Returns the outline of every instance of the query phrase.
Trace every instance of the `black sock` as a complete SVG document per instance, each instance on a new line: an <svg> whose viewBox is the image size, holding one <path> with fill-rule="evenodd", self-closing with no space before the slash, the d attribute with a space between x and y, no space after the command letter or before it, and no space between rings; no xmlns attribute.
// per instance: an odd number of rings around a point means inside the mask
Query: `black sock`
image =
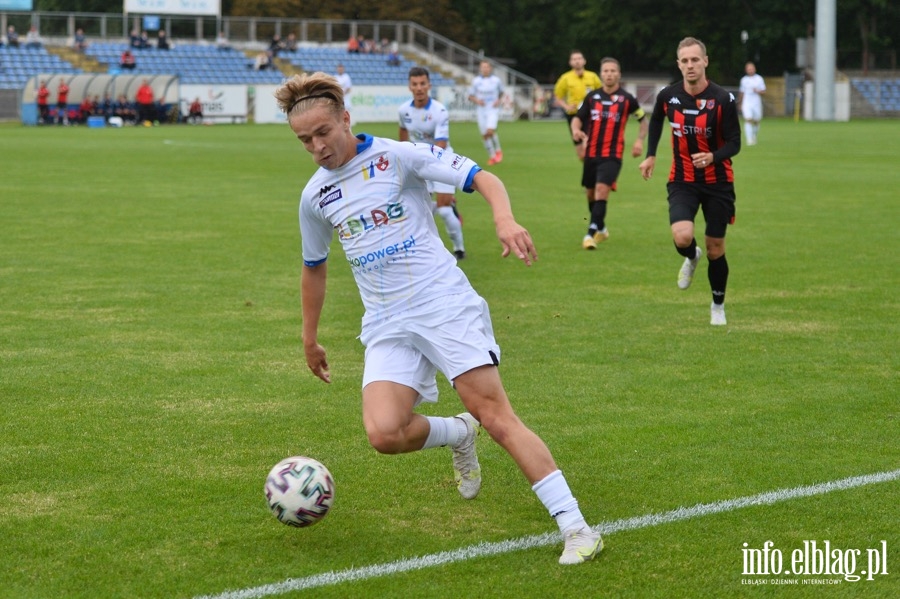
<svg viewBox="0 0 900 599"><path fill-rule="evenodd" d="M692 260L696 259L696 250L697 246L695 238L692 238L690 245L684 248L678 247L677 245L675 246L678 253L683 256Z"/></svg>
<svg viewBox="0 0 900 599"><path fill-rule="evenodd" d="M725 294L729 270L727 261L724 254L715 260L710 259L708 263L708 276L714 304L723 304L725 300Z"/></svg>
<svg viewBox="0 0 900 599"><path fill-rule="evenodd" d="M607 208L607 200L598 200L593 202L590 208L591 212L591 221L593 225L596 225L598 231L602 231L605 227L605 219Z"/></svg>

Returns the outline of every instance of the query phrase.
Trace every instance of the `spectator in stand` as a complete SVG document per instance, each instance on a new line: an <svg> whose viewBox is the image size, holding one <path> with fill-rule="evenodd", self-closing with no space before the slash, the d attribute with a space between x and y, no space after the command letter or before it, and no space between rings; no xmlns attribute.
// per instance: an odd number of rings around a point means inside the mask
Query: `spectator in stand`
<svg viewBox="0 0 900 599"><path fill-rule="evenodd" d="M215 43L218 50L222 51L226 51L231 49L230 43L224 31L220 31L216 39Z"/></svg>
<svg viewBox="0 0 900 599"><path fill-rule="evenodd" d="M139 121L146 124L155 120L157 116L154 104L154 94L148 79L144 79L136 94L136 98L138 117Z"/></svg>
<svg viewBox="0 0 900 599"><path fill-rule="evenodd" d="M14 25L9 25L7 31L7 43L9 47L19 47L19 43L18 34L15 29Z"/></svg>
<svg viewBox="0 0 900 599"><path fill-rule="evenodd" d="M145 30L141 32L140 42L139 49L146 49L151 47L148 34Z"/></svg>
<svg viewBox="0 0 900 599"><path fill-rule="evenodd" d="M73 46L76 51L83 53L85 52L88 45L85 35L82 28L78 28L75 33Z"/></svg>
<svg viewBox="0 0 900 599"><path fill-rule="evenodd" d="M358 54L360 51L359 42L356 38L351 36L348 41L347 45L347 49L348 53Z"/></svg>
<svg viewBox="0 0 900 599"><path fill-rule="evenodd" d="M189 113L187 117L187 122L194 124L202 123L203 116L202 109L202 104L199 97L196 97L194 101L190 104L189 109Z"/></svg>
<svg viewBox="0 0 900 599"><path fill-rule="evenodd" d="M401 62L399 50L399 44L396 40L391 42L388 47L388 56L387 63L391 66L399 66Z"/></svg>
<svg viewBox="0 0 900 599"><path fill-rule="evenodd" d="M378 48L378 52L385 55L389 53L390 49L390 41L385 36L381 41Z"/></svg>
<svg viewBox="0 0 900 599"><path fill-rule="evenodd" d="M157 49L162 50L169 50L170 48L169 42L166 34L165 30L159 30L158 32Z"/></svg>
<svg viewBox="0 0 900 599"><path fill-rule="evenodd" d="M120 58L119 64L121 68L129 71L133 71L136 67L136 62L135 58L130 49L126 49L122 54Z"/></svg>
<svg viewBox="0 0 900 599"><path fill-rule="evenodd" d="M279 34L274 34L271 40L268 49L270 53L271 51L272 58L277 58L279 52L284 49L284 44Z"/></svg>
<svg viewBox="0 0 900 599"><path fill-rule="evenodd" d="M42 46L42 41L38 32L36 26L32 25L26 35L26 39L25 46L28 49L40 49Z"/></svg>
<svg viewBox="0 0 900 599"><path fill-rule="evenodd" d="M292 32L288 34L288 35L284 42L284 50L291 52L295 52L297 49L297 42L296 35Z"/></svg>
<svg viewBox="0 0 900 599"><path fill-rule="evenodd" d="M60 79L57 91L57 124L69 125L68 112L68 103L67 99L70 89L67 83L64 79Z"/></svg>
<svg viewBox="0 0 900 599"><path fill-rule="evenodd" d="M268 51L258 53L255 60L254 66L253 68L258 71L261 71L269 69L273 66L272 61L273 56L271 50L266 50Z"/></svg>
<svg viewBox="0 0 900 599"><path fill-rule="evenodd" d="M137 29L133 29L130 33L129 42L129 46L134 49L142 49L141 41L141 37Z"/></svg>
<svg viewBox="0 0 900 599"><path fill-rule="evenodd" d="M359 49L359 53L368 53L370 49L364 36L361 34L357 36L357 44Z"/></svg>
<svg viewBox="0 0 900 599"><path fill-rule="evenodd" d="M42 80L37 91L37 104L39 112L39 124L47 124L49 117L49 110L48 101L50 93L45 80Z"/></svg>

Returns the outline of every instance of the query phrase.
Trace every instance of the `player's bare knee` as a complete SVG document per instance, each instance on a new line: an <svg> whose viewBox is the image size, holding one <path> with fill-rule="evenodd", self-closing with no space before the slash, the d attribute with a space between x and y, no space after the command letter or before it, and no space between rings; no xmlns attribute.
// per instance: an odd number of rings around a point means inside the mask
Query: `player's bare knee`
<svg viewBox="0 0 900 599"><path fill-rule="evenodd" d="M402 438L398 431L388 432L373 429L371 430L367 429L366 431L369 443L378 452L384 454L394 454L401 453L403 448Z"/></svg>

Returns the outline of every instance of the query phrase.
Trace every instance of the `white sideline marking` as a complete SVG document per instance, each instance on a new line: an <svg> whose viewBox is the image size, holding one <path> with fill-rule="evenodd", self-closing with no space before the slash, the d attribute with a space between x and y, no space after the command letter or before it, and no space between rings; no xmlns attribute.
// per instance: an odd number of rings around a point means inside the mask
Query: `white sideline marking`
<svg viewBox="0 0 900 599"><path fill-rule="evenodd" d="M545 546L561 542L561 533L555 532L490 543L482 543L448 551L376 565L324 573L246 589L196 597L194 599L258 599L273 595L354 581L358 581L483 557ZM772 491L745 497L679 508L668 512L624 519L597 525L591 528L604 534L644 528L755 506L768 505L788 500L813 496L900 479L900 469L891 471L853 477L819 484Z"/></svg>

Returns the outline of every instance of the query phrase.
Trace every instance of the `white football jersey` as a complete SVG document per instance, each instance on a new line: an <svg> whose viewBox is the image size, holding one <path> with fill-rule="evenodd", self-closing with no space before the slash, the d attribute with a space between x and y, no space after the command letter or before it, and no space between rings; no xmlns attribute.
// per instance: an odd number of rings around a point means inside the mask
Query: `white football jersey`
<svg viewBox="0 0 900 599"><path fill-rule="evenodd" d="M474 96L484 102L484 108L497 108L493 106L503 94L503 85L501 81L497 76L493 74L487 77L479 75L474 78L468 92L467 96Z"/></svg>
<svg viewBox="0 0 900 599"><path fill-rule="evenodd" d="M425 106L420 108L415 106L414 101L402 104L399 109L399 127L408 131L410 142L433 144L440 141L447 141L446 150L452 152L452 148L449 143L449 130L450 124L449 113L443 104L430 97L428 102Z"/></svg>
<svg viewBox="0 0 900 599"><path fill-rule="evenodd" d="M751 75L746 75L741 78L740 83L739 91L744 94L742 102L748 105L761 105L762 101L761 95L756 90L765 91L766 89L764 79L758 74Z"/></svg>
<svg viewBox="0 0 900 599"><path fill-rule="evenodd" d="M320 168L307 183L300 200L300 225L304 265L314 266L327 260L332 238L337 235L354 276L366 311L362 325L382 319L434 298L472 287L440 237L432 213L432 203L426 180L438 181L470 193L473 178L480 168L470 159L431 145L402 142L361 134L356 156L343 166L332 170Z"/></svg>

